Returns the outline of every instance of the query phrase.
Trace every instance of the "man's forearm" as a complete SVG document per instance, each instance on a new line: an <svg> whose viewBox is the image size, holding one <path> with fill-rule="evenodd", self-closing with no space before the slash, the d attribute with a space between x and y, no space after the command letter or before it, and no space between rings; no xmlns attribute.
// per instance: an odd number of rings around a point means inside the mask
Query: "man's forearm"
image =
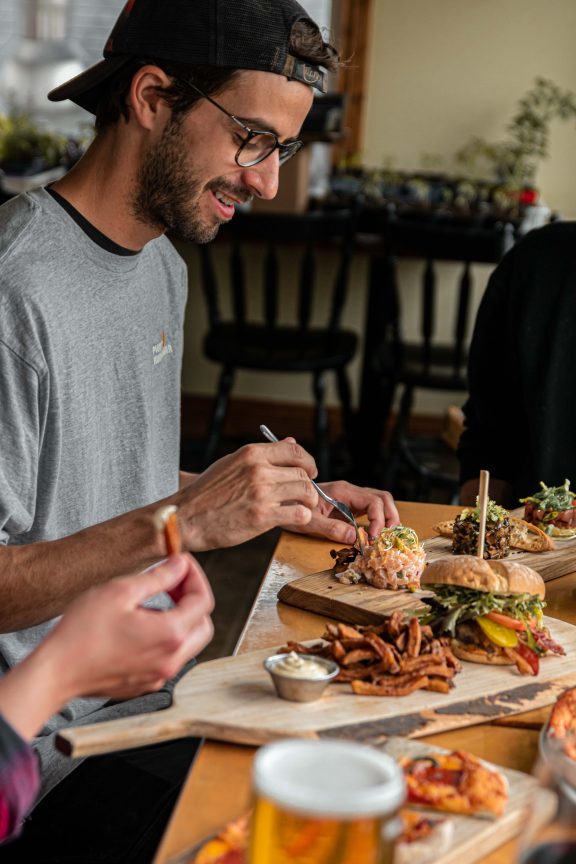
<svg viewBox="0 0 576 864"><path fill-rule="evenodd" d="M157 505L152 505L86 529L62 539L18 546L0 547L0 632L10 632L32 626L60 615L71 601L90 587L118 576L142 570L166 555L162 535L155 531L151 517Z"/></svg>

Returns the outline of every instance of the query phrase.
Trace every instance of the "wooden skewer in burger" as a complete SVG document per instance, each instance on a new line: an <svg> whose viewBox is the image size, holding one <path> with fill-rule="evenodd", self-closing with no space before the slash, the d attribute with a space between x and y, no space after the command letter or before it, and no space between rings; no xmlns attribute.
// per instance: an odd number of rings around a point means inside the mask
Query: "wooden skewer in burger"
<svg viewBox="0 0 576 864"><path fill-rule="evenodd" d="M482 472L480 480L480 522L477 555L448 556L437 560L428 565L421 579L422 585L433 592L433 596L422 599L431 609L421 621L431 626L435 635L450 635L452 639L452 651L460 659L471 662L500 665L515 665L522 674L538 674L540 657L546 653L565 654L564 649L553 640L543 622L545 583L535 570L516 561L483 559L489 473Z"/></svg>

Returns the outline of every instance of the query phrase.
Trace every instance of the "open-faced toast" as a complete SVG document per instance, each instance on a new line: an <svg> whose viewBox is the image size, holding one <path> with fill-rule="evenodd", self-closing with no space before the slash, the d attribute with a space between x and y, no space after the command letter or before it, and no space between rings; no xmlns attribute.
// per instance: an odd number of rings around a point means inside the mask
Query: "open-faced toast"
<svg viewBox="0 0 576 864"><path fill-rule="evenodd" d="M513 516L510 516L511 531L510 546L514 548L532 552L541 552L550 550L555 548L555 544L551 537L535 525ZM453 529L453 520L445 520L433 526L433 530L441 536L451 538Z"/></svg>

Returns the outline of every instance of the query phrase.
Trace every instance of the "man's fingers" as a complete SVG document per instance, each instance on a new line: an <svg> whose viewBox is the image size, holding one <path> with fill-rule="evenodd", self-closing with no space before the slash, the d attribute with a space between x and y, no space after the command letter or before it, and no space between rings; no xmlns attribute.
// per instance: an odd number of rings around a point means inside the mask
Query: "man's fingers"
<svg viewBox="0 0 576 864"><path fill-rule="evenodd" d="M156 567L135 575L121 578L116 581L116 586L125 589L131 605L140 605L147 599L161 592L167 592L183 580L190 571L189 556L182 554L172 556L167 560Z"/></svg>
<svg viewBox="0 0 576 864"><path fill-rule="evenodd" d="M302 467L310 478L314 479L318 473L315 461L311 455L293 439L285 439L276 443L249 445L251 447L265 448L263 452L267 460L273 465Z"/></svg>

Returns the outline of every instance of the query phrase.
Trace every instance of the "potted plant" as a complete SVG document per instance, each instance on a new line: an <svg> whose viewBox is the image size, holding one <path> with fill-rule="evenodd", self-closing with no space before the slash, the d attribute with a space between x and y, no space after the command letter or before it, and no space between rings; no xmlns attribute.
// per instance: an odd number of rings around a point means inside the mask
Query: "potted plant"
<svg viewBox="0 0 576 864"><path fill-rule="evenodd" d="M456 159L470 170L474 169L480 158L491 166L497 182L505 190L514 192L527 188L534 189L537 168L540 160L547 157L549 153L550 123L555 119L569 120L576 119L576 95L570 91L564 91L549 79L539 77L532 88L519 100L517 109L508 127L508 138L500 142L489 142L476 136L457 152Z"/></svg>
<svg viewBox="0 0 576 864"><path fill-rule="evenodd" d="M79 142L40 127L26 114L0 115L0 182L5 193L15 194L28 188L52 181L63 175L79 157L81 153Z"/></svg>

